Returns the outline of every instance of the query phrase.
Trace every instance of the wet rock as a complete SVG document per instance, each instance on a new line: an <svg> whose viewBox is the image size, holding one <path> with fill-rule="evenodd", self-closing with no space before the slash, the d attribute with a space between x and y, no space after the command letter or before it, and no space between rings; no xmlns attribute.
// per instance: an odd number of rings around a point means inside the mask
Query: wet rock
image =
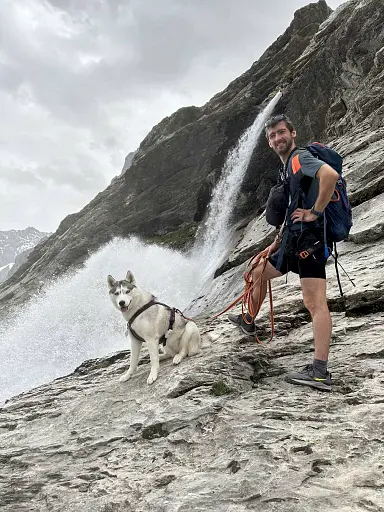
<svg viewBox="0 0 384 512"><path fill-rule="evenodd" d="M372 242L384 237L384 218L380 218L382 216L384 201L384 193L382 193L370 200L363 203L353 210L353 220L354 224L350 234L350 239L356 243L363 243Z"/></svg>

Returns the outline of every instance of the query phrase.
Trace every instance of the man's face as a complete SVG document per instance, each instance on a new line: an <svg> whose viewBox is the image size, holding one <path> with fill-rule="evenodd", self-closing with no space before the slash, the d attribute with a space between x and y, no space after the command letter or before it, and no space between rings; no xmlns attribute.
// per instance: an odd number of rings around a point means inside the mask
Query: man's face
<svg viewBox="0 0 384 512"><path fill-rule="evenodd" d="M269 145L279 156L283 156L289 154L295 145L296 131L291 132L286 125L285 121L281 121L272 128L268 129L267 133Z"/></svg>

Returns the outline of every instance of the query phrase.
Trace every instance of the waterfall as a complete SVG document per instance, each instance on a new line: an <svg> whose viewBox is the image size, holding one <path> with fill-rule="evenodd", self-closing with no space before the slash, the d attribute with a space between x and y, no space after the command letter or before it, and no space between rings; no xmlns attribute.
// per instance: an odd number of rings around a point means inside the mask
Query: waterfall
<svg viewBox="0 0 384 512"><path fill-rule="evenodd" d="M240 138L238 144L230 153L224 165L222 176L214 191L206 221L199 233L194 247L188 255L157 245L148 245L134 237L125 240L115 239L90 257L82 269L59 278L46 287L45 291L20 307L20 312L0 324L0 403L11 396L69 373L86 359L100 357L113 352L129 348L128 342L124 335L125 327L121 314L110 303L106 280L108 273L119 279L123 279L128 269L134 273L139 286L150 291L162 301L182 309L186 308L211 282L214 270L223 262L231 234L229 225L232 209L253 151L263 129L264 121L271 113L281 95L279 92Z"/></svg>
<svg viewBox="0 0 384 512"><path fill-rule="evenodd" d="M204 269L209 277L225 257L231 236L230 223L231 214L245 174L250 162L251 157L264 130L265 121L270 117L282 94L278 92L263 111L257 116L253 124L243 133L234 149L228 155L219 181L214 189L211 201L208 207L208 214L205 222L198 232L193 253L193 258L199 258L203 261L211 262Z"/></svg>

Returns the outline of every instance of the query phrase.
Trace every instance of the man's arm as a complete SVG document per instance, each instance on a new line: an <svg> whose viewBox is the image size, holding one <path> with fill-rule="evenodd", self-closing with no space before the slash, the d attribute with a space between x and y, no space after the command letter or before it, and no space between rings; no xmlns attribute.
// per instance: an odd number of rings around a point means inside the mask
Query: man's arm
<svg viewBox="0 0 384 512"><path fill-rule="evenodd" d="M330 201L334 192L336 183L339 178L339 175L332 167L327 164L323 164L318 170L315 177L319 180L319 191L318 196L312 208L317 211L323 212ZM318 217L309 210L298 208L292 213L291 218L294 223L302 221L305 222L310 222L315 221Z"/></svg>
<svg viewBox="0 0 384 512"><path fill-rule="evenodd" d="M332 197L335 187L336 183L339 178L339 174L331 167L327 164L323 164L317 172L316 177L319 181L319 193L314 205L314 210L323 212L330 201Z"/></svg>

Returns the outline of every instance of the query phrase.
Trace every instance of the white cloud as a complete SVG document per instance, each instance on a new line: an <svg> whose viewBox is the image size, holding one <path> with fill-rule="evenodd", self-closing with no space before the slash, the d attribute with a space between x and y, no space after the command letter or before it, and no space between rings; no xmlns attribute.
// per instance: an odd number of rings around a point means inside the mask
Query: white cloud
<svg viewBox="0 0 384 512"><path fill-rule="evenodd" d="M54 230L65 215L83 207L120 172L126 154L135 149L154 124L183 105L201 105L249 67L289 24L295 10L305 4L305 0L276 0L269 6L262 0L179 0L71 0L1 0L0 5L0 29L2 36L0 55L0 96L1 112L0 135L0 229L23 228L30 224L42 230ZM335 0L328 3L334 8L342 2Z"/></svg>

